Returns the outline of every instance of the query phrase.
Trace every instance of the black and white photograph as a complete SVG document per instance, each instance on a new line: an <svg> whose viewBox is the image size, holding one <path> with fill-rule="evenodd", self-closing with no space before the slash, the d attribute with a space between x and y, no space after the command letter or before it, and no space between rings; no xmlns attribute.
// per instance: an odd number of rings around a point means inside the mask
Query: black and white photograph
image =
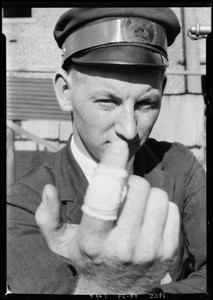
<svg viewBox="0 0 213 300"><path fill-rule="evenodd" d="M4 2L2 9L2 40L5 46L5 64L6 150L6 182L5 277L5 295L76 295L130 297L146 296L150 299L186 299L171 297L187 295L189 299L209 299L211 290L207 256L210 207L210 194L206 194L208 177L211 172L208 165L208 147L210 143L212 98L209 66L212 61L211 4L192 6L155 6L141 3L133 6L73 5L41 6L31 3L14 4Z"/></svg>

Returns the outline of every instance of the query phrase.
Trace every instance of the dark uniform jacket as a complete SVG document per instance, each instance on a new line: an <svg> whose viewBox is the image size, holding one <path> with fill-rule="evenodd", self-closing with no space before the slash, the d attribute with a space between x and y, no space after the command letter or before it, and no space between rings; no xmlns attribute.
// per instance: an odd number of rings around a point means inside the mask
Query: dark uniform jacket
<svg viewBox="0 0 213 300"><path fill-rule="evenodd" d="M68 260L55 254L50 251L44 238L35 222L34 214L41 200L42 191L45 184L51 183L57 187L62 203L64 220L74 224L80 223L82 213L81 208L88 183L86 178L81 169L75 160L70 149L70 139L67 145L57 153L55 162L51 165L44 164L14 184L9 191L8 200L8 221L7 265L8 283L12 293L25 293L72 294L75 288L77 279L77 274L75 269ZM147 179L152 187L159 187L167 192L171 201L175 202L179 208L181 219L180 240L178 252L178 258L174 266L169 272L172 282L161 286L165 292L174 293L204 293L206 289L206 197L205 170L190 151L184 146L178 143L158 142L150 138L135 157L134 166L134 173Z"/></svg>

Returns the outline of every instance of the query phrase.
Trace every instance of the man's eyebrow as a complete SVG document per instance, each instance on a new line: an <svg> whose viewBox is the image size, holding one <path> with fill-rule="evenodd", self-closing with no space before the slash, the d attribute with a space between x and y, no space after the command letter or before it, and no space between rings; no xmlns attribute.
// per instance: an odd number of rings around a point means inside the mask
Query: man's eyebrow
<svg viewBox="0 0 213 300"><path fill-rule="evenodd" d="M154 96L155 99L160 99L160 95L161 97L160 93L159 93L152 89L150 89L143 94L145 95L143 95L140 97L138 97L142 100L141 101L144 99L146 99L150 97L152 98Z"/></svg>
<svg viewBox="0 0 213 300"><path fill-rule="evenodd" d="M89 91L88 92L88 96L92 99L94 99L106 97L111 99L120 100L121 100L116 94L106 90L100 90L96 91L93 91L95 92Z"/></svg>
<svg viewBox="0 0 213 300"><path fill-rule="evenodd" d="M116 94L116 92L109 91L104 89L100 89L100 90L91 91L87 91L87 94L91 100L104 99L102 98L112 99L118 101L122 101L122 98L118 97ZM149 89L140 96L138 97L138 101L141 101L146 100L150 97L150 101L160 100L160 94L155 91L150 87Z"/></svg>

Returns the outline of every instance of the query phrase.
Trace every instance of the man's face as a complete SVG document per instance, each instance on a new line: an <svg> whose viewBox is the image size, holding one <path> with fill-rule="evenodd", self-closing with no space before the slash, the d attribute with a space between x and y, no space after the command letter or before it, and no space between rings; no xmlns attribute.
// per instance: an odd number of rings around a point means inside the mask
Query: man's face
<svg viewBox="0 0 213 300"><path fill-rule="evenodd" d="M160 111L164 80L163 71L158 69L130 68L125 68L116 66L112 68L103 68L79 67L73 71L69 75L71 79L71 99L73 114L73 134L78 147L83 153L99 162L107 146L115 140L124 139L128 144L130 153L129 159L137 152L147 139L151 131Z"/></svg>

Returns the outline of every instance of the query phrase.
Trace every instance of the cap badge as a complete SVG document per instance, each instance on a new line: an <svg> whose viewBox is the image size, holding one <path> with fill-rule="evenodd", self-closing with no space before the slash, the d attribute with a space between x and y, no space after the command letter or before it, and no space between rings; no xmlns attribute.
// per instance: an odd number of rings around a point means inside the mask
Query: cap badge
<svg viewBox="0 0 213 300"><path fill-rule="evenodd" d="M126 18L121 20L120 29L122 37L125 41L132 42L150 44L155 44L157 40L157 31L156 24L150 21L140 18L134 18L128 19Z"/></svg>
<svg viewBox="0 0 213 300"><path fill-rule="evenodd" d="M61 55L63 58L66 52L66 48L62 48L62 52Z"/></svg>

